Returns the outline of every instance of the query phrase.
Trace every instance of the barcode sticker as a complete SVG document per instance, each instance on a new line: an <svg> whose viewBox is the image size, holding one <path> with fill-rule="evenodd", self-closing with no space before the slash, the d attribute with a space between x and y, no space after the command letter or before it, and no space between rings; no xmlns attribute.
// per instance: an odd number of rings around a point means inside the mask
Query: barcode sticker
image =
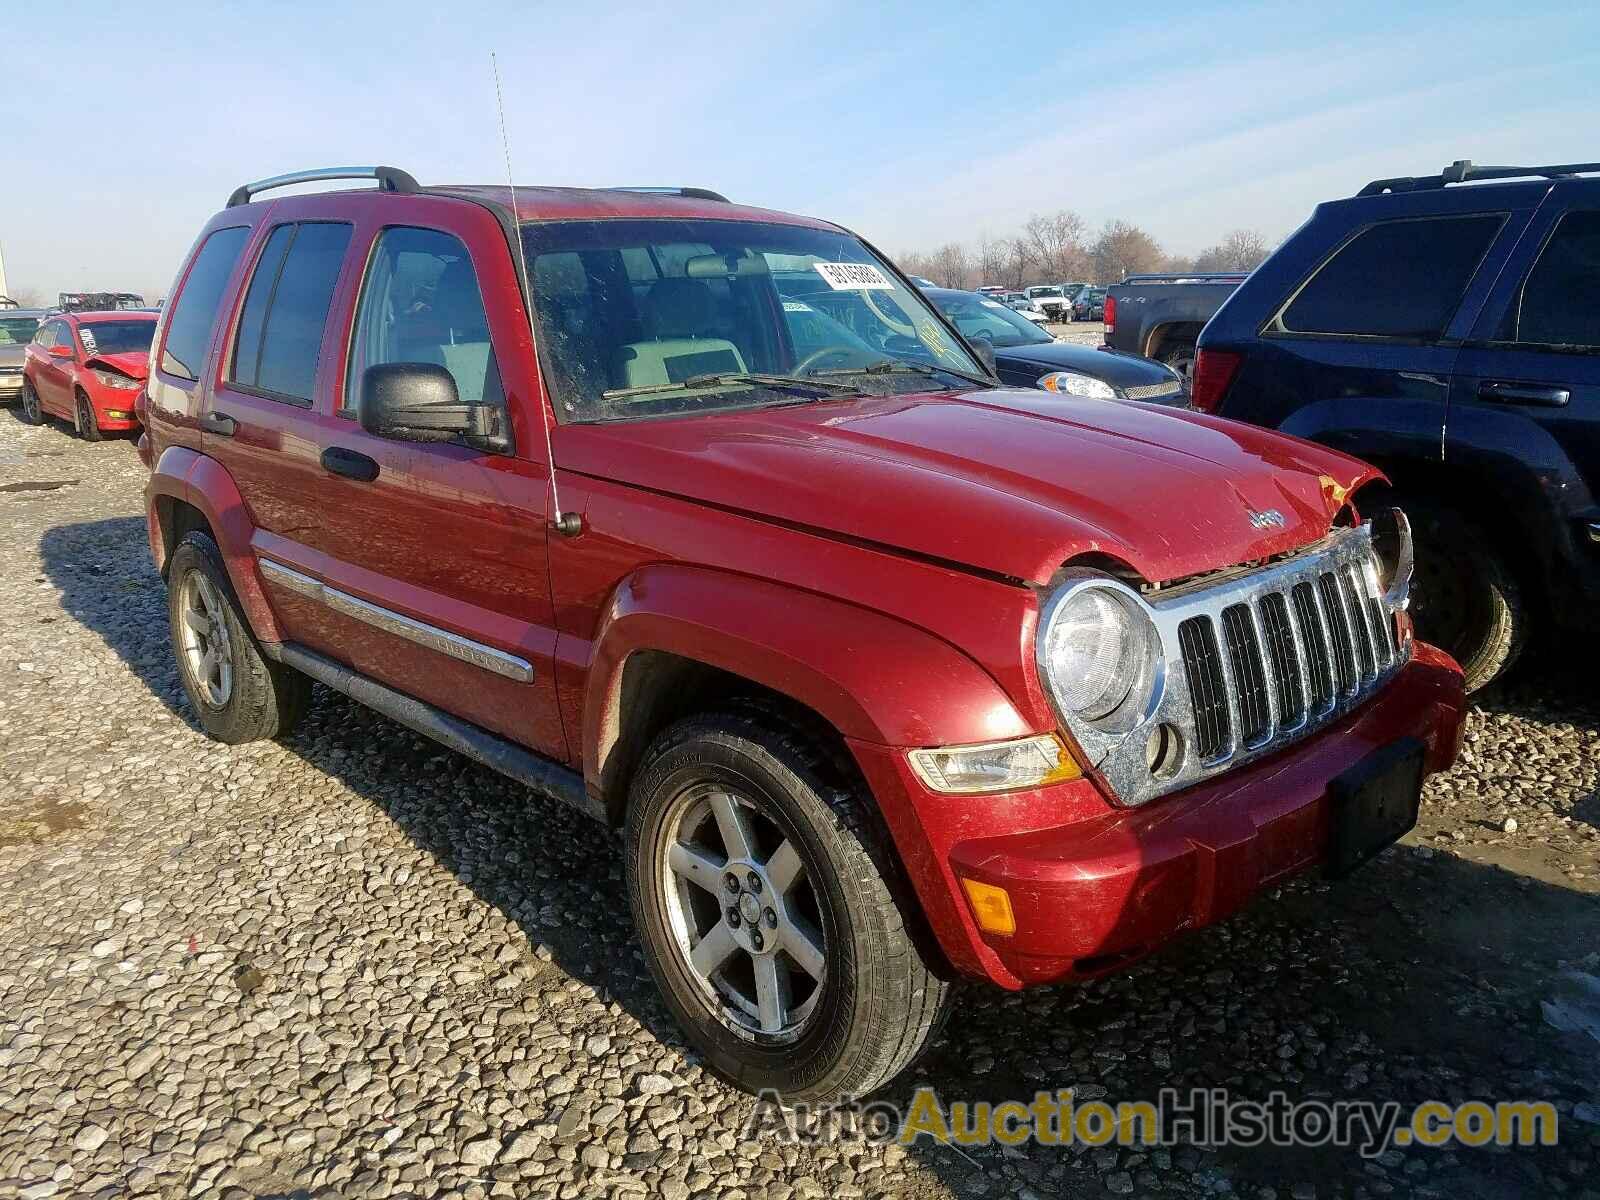
<svg viewBox="0 0 1600 1200"><path fill-rule="evenodd" d="M811 264L833 290L893 290L895 285L876 265L863 263L834 263L818 262Z"/></svg>

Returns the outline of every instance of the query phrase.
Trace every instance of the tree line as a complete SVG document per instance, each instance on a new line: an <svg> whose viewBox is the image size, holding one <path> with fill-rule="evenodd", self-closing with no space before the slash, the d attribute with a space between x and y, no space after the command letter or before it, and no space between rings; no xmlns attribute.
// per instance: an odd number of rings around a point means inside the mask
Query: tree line
<svg viewBox="0 0 1600 1200"><path fill-rule="evenodd" d="M909 274L927 278L942 286L965 289L994 284L1016 288L1037 283L1086 282L1105 284L1120 282L1128 273L1250 271L1272 250L1260 233L1240 228L1192 258L1168 253L1148 232L1124 220L1108 220L1098 232L1092 232L1080 214L1065 209L1051 214L1034 216L1013 236L997 238L985 234L974 246L952 241L931 251L913 251L897 255L897 264Z"/></svg>

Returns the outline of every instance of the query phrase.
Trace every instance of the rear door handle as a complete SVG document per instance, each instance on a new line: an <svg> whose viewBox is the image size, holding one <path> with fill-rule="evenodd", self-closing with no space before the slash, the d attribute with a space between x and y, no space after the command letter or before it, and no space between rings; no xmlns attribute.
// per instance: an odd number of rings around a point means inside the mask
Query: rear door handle
<svg viewBox="0 0 1600 1200"><path fill-rule="evenodd" d="M237 424L234 418L224 413L218 412L211 412L202 416L199 423L204 431L223 437L233 437Z"/></svg>
<svg viewBox="0 0 1600 1200"><path fill-rule="evenodd" d="M1481 399L1502 403L1555 407L1564 407L1570 402L1570 390L1565 388L1496 381L1485 381L1480 384L1478 394Z"/></svg>
<svg viewBox="0 0 1600 1200"><path fill-rule="evenodd" d="M378 462L369 456L343 447L331 446L323 451L321 457L322 466L328 471L361 482L371 482L377 478L380 470Z"/></svg>

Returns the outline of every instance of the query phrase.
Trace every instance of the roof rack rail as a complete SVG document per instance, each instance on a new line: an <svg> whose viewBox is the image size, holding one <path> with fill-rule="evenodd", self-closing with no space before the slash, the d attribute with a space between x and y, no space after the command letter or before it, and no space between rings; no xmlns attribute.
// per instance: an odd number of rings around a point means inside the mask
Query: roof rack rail
<svg viewBox="0 0 1600 1200"><path fill-rule="evenodd" d="M614 186L599 190L619 191L637 193L679 196L725 203L730 203L727 197L710 189L694 187L650 186Z"/></svg>
<svg viewBox="0 0 1600 1200"><path fill-rule="evenodd" d="M240 185L230 196L226 207L230 208L250 203L257 194L273 189L304 183L348 179L372 179L378 182L380 191L399 193L416 193L422 189L412 175L400 169L386 166L346 166L315 169L290 173Z"/></svg>
<svg viewBox="0 0 1600 1200"><path fill-rule="evenodd" d="M1171 272L1137 273L1126 275L1120 283L1186 282L1185 281L1204 283L1243 281L1250 272L1246 271L1202 272Z"/></svg>
<svg viewBox="0 0 1600 1200"><path fill-rule="evenodd" d="M1476 180L1502 180L1522 178L1538 178L1559 179L1600 172L1600 163L1586 163L1539 166L1476 166L1469 160L1458 160L1434 176L1399 177L1372 181L1358 192L1358 196L1378 195L1385 192L1396 193L1433 189Z"/></svg>

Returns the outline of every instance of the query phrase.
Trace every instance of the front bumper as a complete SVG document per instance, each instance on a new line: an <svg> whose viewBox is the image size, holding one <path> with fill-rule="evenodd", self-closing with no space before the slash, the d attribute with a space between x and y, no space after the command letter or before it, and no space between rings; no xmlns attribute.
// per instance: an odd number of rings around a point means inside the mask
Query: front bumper
<svg viewBox="0 0 1600 1200"><path fill-rule="evenodd" d="M11 399L20 396L23 388L24 374L20 372L0 372L0 399Z"/></svg>
<svg viewBox="0 0 1600 1200"><path fill-rule="evenodd" d="M1109 807L1085 779L1030 793L954 798L927 792L906 766L902 751L852 745L885 814L935 938L956 970L1009 988L1087 977L1126 965L1182 931L1207 926L1235 912L1256 894L1322 861L1330 834L1329 784L1380 746L1411 735L1427 745L1426 772L1447 769L1459 751L1465 703L1460 669L1443 651L1418 643L1413 660L1364 706L1301 743L1198 786L1133 809ZM1017 930L1008 936L980 932L961 892L960 877L1004 888L1010 898Z"/></svg>

